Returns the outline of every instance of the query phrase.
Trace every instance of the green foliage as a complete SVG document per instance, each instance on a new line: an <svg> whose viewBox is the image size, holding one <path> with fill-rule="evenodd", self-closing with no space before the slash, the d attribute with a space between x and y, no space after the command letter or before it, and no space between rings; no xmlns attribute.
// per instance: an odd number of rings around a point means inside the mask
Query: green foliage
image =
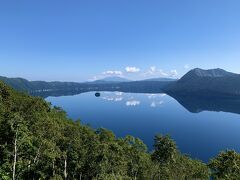
<svg viewBox="0 0 240 180"><path fill-rule="evenodd" d="M226 152L222 152L215 158L210 161L209 165L208 165L212 172L212 175L214 179L224 179L235 180L240 179L240 154L239 154L232 150L227 150Z"/></svg>
<svg viewBox="0 0 240 180"><path fill-rule="evenodd" d="M154 141L154 146L155 150L152 155L152 160L157 162L161 164L161 165L168 164L175 161L177 151L177 147L176 144L168 135L166 136L156 135Z"/></svg>
<svg viewBox="0 0 240 180"><path fill-rule="evenodd" d="M153 175L154 179L208 179L209 177L208 169L206 165L200 161L194 160L186 156L181 154L178 150L175 142L167 135L168 136L156 135L154 141L154 151L151 155L151 159L155 162L155 169Z"/></svg>
<svg viewBox="0 0 240 180"><path fill-rule="evenodd" d="M159 135L155 137L154 153L148 153L146 145L139 139L131 136L123 138L116 138L112 132L105 129L101 129L95 130L88 126L83 125L78 121L74 121L68 118L65 112L60 108L52 107L42 99L33 97L14 91L0 81L0 179L8 180L13 178L13 168L15 163L15 179L50 179L54 180L69 179L79 179L86 180L90 179L103 180L121 180L176 179L209 179L209 168L203 163L181 154L178 150L175 142L168 136L163 136ZM238 177L239 163L239 154L235 153L227 155L228 160L222 155L211 162L209 166L212 170L214 177ZM222 162L227 171L224 171L219 167Z"/></svg>

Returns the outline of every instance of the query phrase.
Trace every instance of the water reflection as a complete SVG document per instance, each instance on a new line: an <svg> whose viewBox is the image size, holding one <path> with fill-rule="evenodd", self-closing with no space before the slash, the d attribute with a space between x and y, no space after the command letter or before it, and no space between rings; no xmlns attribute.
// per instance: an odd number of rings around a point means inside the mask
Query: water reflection
<svg viewBox="0 0 240 180"><path fill-rule="evenodd" d="M102 97L102 99L109 101L113 101L118 102L123 100L123 98L121 97Z"/></svg>
<svg viewBox="0 0 240 180"><path fill-rule="evenodd" d="M138 94L127 93L119 92L103 92L101 96L101 99L108 101L116 102L120 102L124 101L126 106L137 106L141 105L141 100L139 100ZM164 103L163 98L167 94L146 94L145 98L144 99L144 104L148 103L147 104L151 107L154 108L159 106L163 104Z"/></svg>
<svg viewBox="0 0 240 180"><path fill-rule="evenodd" d="M183 96L175 95L171 94L170 96L174 98L176 100L185 108L190 112L195 113L199 113L203 111L226 112L234 113L236 114L240 114L240 97L219 98L209 98L194 96Z"/></svg>
<svg viewBox="0 0 240 180"><path fill-rule="evenodd" d="M95 97L95 93L99 91L95 91L72 96L55 97L50 97L46 99L55 106L59 106L63 108L72 119L81 119L82 124L89 124L94 128L104 127L111 130L119 137L124 137L129 134L138 137L143 140L151 152L153 145L153 136L159 133L164 134L170 134L176 141L181 151L190 155L194 158L198 158L204 161L208 161L212 157L219 153L219 151L229 148L240 151L239 133L240 125L239 117L240 111L240 102L239 98L218 99L208 99L201 97L183 97L175 95L169 96L165 94L154 94L150 92L144 94L115 92L104 92L100 91L101 95L99 98ZM233 112L231 113L217 113L209 112L199 113L203 111L216 111Z"/></svg>
<svg viewBox="0 0 240 180"><path fill-rule="evenodd" d="M133 101L128 101L126 102L126 106L136 106L140 105L141 102L137 100L131 100Z"/></svg>
<svg viewBox="0 0 240 180"><path fill-rule="evenodd" d="M171 96L190 112L195 113L199 113L203 111L228 112L239 114L240 114L240 97L218 98L207 98L190 95L188 96L181 96L173 94L163 94L165 93L155 94L145 92L146 98L147 96L149 106L153 108L158 107L163 105L164 103L163 97L167 95ZM120 102L124 101L126 106L137 106L141 104L141 101L136 97L136 93L132 94L131 93L115 92L102 92L98 94L96 92L92 92L100 96L100 98L107 101ZM50 96L53 97L66 96L70 96L88 92L89 91L54 91L50 92L45 92L35 93L31 95L40 96L46 98Z"/></svg>
<svg viewBox="0 0 240 180"><path fill-rule="evenodd" d="M102 95L102 99L108 101L120 102L121 101L124 99L123 95L125 94L121 92L103 92Z"/></svg>
<svg viewBox="0 0 240 180"><path fill-rule="evenodd" d="M153 107L154 108L163 104L165 102L163 101L157 101L159 102L154 101L152 103L151 101L150 107Z"/></svg>
<svg viewBox="0 0 240 180"><path fill-rule="evenodd" d="M166 94L164 93L160 93L162 94L147 94L147 96L149 99L153 99L160 98L166 96Z"/></svg>
<svg viewBox="0 0 240 180"><path fill-rule="evenodd" d="M96 92L95 95L96 97L100 97L102 95L98 92Z"/></svg>

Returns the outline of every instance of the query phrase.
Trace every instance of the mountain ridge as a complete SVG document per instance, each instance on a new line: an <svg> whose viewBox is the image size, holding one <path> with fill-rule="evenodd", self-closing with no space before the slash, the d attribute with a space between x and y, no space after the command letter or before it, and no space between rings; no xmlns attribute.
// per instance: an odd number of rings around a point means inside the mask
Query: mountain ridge
<svg viewBox="0 0 240 180"><path fill-rule="evenodd" d="M170 83L172 83L172 81L128 81L122 82L114 81L116 82L108 81L100 81L80 83L72 82L63 82L55 81L51 82L39 81L29 81L25 79L21 78L9 78L1 76L0 75L0 80L1 80L13 88L20 91L28 92L32 94L34 94L42 92L54 92L58 91L59 93L68 94L76 94L80 92L99 91L111 91L134 92L141 92L158 93L162 92L163 87L167 86Z"/></svg>
<svg viewBox="0 0 240 180"><path fill-rule="evenodd" d="M141 80L139 81L157 81L155 82L160 81L177 81L177 79L171 78L164 78L158 77L160 78L152 78Z"/></svg>
<svg viewBox="0 0 240 180"><path fill-rule="evenodd" d="M93 84L95 83L99 84L106 83L117 83L126 82L130 82L132 81L126 78L116 76L112 76L110 77L106 77L102 79L94 80L96 81L86 82L89 83Z"/></svg>
<svg viewBox="0 0 240 180"><path fill-rule="evenodd" d="M22 91L31 92L56 91L67 91L73 93L82 91L86 92L91 91L111 91L134 92L142 92L161 93L163 92L169 94L179 94L187 96L195 95L200 96L219 96L223 97L234 96L240 96L240 74L229 72L219 68L215 69L211 69L205 70L198 68L196 68L191 70L178 80L162 78L133 81L118 77L116 78L112 77L105 79L93 82L80 83L74 82L63 82L55 81L51 82L39 81L29 81L25 79L21 78L9 78L1 76L0 75L0 79L15 89Z"/></svg>
<svg viewBox="0 0 240 180"><path fill-rule="evenodd" d="M196 69L191 70L182 77L181 79L165 88L166 93L175 93L185 95L190 95L192 94L206 96L223 96L240 95L240 75L238 74L229 72L219 68L215 69L211 69L205 70L198 68L194 68Z"/></svg>

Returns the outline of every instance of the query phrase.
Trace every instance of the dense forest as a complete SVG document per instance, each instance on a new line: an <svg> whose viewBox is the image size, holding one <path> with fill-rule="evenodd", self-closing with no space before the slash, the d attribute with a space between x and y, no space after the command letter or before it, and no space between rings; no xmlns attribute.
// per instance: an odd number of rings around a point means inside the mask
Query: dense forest
<svg viewBox="0 0 240 180"><path fill-rule="evenodd" d="M156 135L154 139L154 150L149 152L146 146L140 139L130 136L123 138L116 138L114 134L110 131L105 129L94 129L88 126L81 124L80 120L75 121L68 118L66 114L61 108L53 107L42 98L34 97L15 91L0 81L0 179L6 180L11 179L51 179L59 180L63 179L68 180L76 179L89 180L128 180L186 179L208 179L211 177L214 179L240 179L240 156L237 152L228 150L221 153L207 164L200 161L192 159L179 151L175 142L168 136Z"/></svg>

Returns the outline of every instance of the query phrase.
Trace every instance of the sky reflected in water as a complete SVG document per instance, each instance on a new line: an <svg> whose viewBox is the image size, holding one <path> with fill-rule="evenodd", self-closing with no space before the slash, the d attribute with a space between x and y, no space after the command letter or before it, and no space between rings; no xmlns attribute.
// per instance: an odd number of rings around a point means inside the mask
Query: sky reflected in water
<svg viewBox="0 0 240 180"><path fill-rule="evenodd" d="M192 113L179 103L173 98L165 94L140 94L116 92L101 92L101 97L95 97L95 92L90 92L72 96L53 97L49 97L46 99L54 105L62 107L72 119L80 119L82 123L91 125L92 127L97 128L103 127L111 130L119 137L123 137L127 135L132 135L141 138L148 146L150 151L152 149L153 139L154 135L159 133L164 134L170 134L175 141L182 152L205 161L214 156L220 151L226 149L234 149L240 152L240 130L240 115L238 114L223 112L204 111L204 105L202 101L200 108L195 104L199 100L192 100L192 102L185 102L181 99L182 104L187 104L187 107L194 106L194 110L201 112L199 113ZM211 108L208 103L205 108ZM228 110L232 106L227 105Z"/></svg>

